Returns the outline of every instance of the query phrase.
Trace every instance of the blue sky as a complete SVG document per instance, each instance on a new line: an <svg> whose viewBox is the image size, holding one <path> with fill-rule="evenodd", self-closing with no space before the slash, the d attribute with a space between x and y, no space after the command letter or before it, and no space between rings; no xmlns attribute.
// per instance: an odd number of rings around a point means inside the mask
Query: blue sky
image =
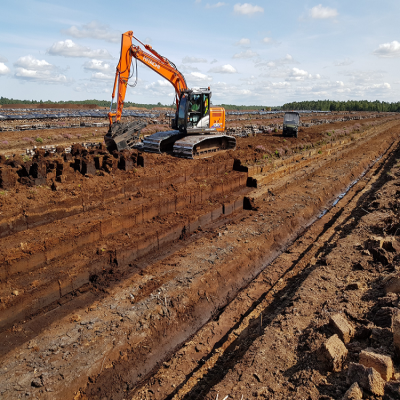
<svg viewBox="0 0 400 400"><path fill-rule="evenodd" d="M261 105L278 105L293 101L325 99L341 100L358 99L399 101L400 77L400 32L399 28L400 2L383 0L323 1L256 1L252 2L192 0L180 1L145 1L122 2L82 0L57 1L14 0L11 6L2 6L0 17L0 95L17 99L60 100L110 99L115 71L119 56L121 33L132 30L134 35L174 62L185 76L189 87L202 87L211 86L214 104ZM173 86L139 62L138 67L139 82L135 88L128 88L126 100L142 103L156 103L171 104L174 96Z"/></svg>

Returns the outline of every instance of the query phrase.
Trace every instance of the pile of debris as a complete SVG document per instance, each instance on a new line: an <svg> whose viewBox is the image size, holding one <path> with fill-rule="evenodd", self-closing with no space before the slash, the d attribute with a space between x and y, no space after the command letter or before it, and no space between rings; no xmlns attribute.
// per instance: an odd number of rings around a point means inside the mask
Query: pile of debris
<svg viewBox="0 0 400 400"><path fill-rule="evenodd" d="M114 151L111 155L103 144L86 148L79 144L74 144L68 153L64 147L56 147L55 151L36 148L33 157L16 155L10 158L0 155L0 188L5 189L9 189L15 187L18 182L24 185L31 186L47 185L56 182L65 182L73 179L76 172L86 176L102 175L117 170L129 171L133 169L137 166L144 166L144 158L135 150L127 150L120 152Z"/></svg>
<svg viewBox="0 0 400 400"><path fill-rule="evenodd" d="M240 126L235 127L231 127L227 128L227 134L230 135L240 137L249 137L262 133L269 133L278 125L274 125L272 124L269 126L259 126L255 124L250 125Z"/></svg>

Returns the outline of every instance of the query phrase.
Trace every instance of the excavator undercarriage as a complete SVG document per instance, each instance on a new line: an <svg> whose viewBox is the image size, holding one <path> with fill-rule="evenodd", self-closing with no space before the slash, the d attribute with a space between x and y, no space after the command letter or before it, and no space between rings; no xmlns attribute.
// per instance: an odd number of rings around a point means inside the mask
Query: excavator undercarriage
<svg viewBox="0 0 400 400"><path fill-rule="evenodd" d="M160 153L170 153L177 157L187 158L191 159L208 157L219 151L232 150L236 149L236 139L230 136L218 134L204 135L190 135L177 131L168 131L164 132L158 132L144 138L142 150L147 152Z"/></svg>
<svg viewBox="0 0 400 400"><path fill-rule="evenodd" d="M115 150L119 151L136 148L146 152L157 153L168 153L174 156L189 159L210 157L216 152L228 150L234 150L236 147L236 141L234 137L219 134L197 135L191 135L175 130L158 132L140 139L140 131L147 125L145 121L135 121L126 123L115 123L110 127L108 132L104 137L106 146L110 152Z"/></svg>

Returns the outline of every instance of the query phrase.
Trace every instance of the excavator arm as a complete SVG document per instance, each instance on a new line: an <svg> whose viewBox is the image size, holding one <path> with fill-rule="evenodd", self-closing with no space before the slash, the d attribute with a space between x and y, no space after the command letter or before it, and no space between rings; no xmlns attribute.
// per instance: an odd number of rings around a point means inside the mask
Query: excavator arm
<svg viewBox="0 0 400 400"><path fill-rule="evenodd" d="M178 109L180 95L181 91L188 89L185 78L178 70L174 64L166 58L157 53L150 45L145 45L133 36L133 31L128 31L122 35L120 59L117 67L116 72L112 96L112 100L109 115L110 125L113 125L113 116L116 122L120 121L131 67L132 57L140 61L151 69L170 82L174 86L176 97L176 104ZM116 89L118 94L116 112L112 113L112 105L114 100ZM131 43L133 38L147 50L143 50L140 46L135 46Z"/></svg>

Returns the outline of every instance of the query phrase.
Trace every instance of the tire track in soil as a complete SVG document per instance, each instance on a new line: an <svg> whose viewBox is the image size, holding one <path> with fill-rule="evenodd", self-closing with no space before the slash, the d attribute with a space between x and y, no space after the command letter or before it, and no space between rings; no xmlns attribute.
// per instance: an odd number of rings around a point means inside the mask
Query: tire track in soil
<svg viewBox="0 0 400 400"><path fill-rule="evenodd" d="M366 201L384 182L381 178L393 164L399 152L397 140L389 147L366 173L335 206L304 232L301 236L309 235L307 242L296 242L286 251L293 254L300 254L292 261L292 265L275 285L253 302L251 306L238 322L234 324L226 335L216 343L209 355L201 359L197 366L188 374L185 379L175 390L163 396L161 392L153 390L149 397L142 397L146 391L146 383L132 393L132 399L147 398L176 400L181 399L204 399L212 387L223 380L226 374L245 354L256 339L262 336L264 330L282 311L292 300L294 294L314 269L318 267L315 260L329 248L329 244L354 215L359 212L358 207ZM169 376L170 361L161 368L160 372L148 381L147 389L152 387L151 380L157 389L156 381L164 374ZM243 292L249 289L255 281L262 285L268 272L264 270ZM200 332L188 343L191 347L205 341ZM220 319L224 312L234 314L230 307L233 302L224 309L214 320ZM270 266L269 270L281 261L279 256ZM168 380L161 385L167 386Z"/></svg>

